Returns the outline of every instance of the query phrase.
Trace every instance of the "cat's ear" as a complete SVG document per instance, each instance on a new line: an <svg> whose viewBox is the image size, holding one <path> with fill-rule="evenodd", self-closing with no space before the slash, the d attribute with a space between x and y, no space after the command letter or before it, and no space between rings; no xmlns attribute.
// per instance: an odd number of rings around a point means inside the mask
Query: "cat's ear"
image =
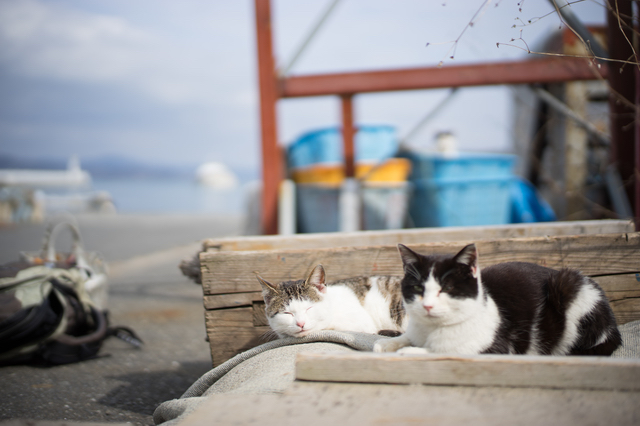
<svg viewBox="0 0 640 426"><path fill-rule="evenodd" d="M265 303L270 303L271 299L277 294L278 294L278 290L276 286L265 280L260 276L256 272L256 277L261 285L262 287L262 293Z"/></svg>
<svg viewBox="0 0 640 426"><path fill-rule="evenodd" d="M464 247L459 253L454 256L454 260L459 263L469 266L471 270L473 277L477 279L478 273L478 254L476 246L472 243Z"/></svg>
<svg viewBox="0 0 640 426"><path fill-rule="evenodd" d="M405 268L409 265L413 265L419 262L419 254L413 251L404 245L402 244L398 244L398 248L400 255L402 259L403 265Z"/></svg>
<svg viewBox="0 0 640 426"><path fill-rule="evenodd" d="M307 284L313 285L321 293L326 293L325 276L325 271L322 265L318 264L312 271L309 276L307 280Z"/></svg>
<svg viewBox="0 0 640 426"><path fill-rule="evenodd" d="M398 248L403 264L403 269L405 273L411 275L419 280L421 279L416 266L419 262L420 255L402 244L398 244Z"/></svg>

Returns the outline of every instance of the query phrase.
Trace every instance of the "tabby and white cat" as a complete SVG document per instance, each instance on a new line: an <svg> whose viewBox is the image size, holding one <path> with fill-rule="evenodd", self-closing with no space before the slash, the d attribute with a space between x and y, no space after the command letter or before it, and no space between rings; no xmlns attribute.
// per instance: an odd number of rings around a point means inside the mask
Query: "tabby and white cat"
<svg viewBox="0 0 640 426"><path fill-rule="evenodd" d="M476 354L485 353L547 355L609 355L622 343L614 316L603 291L594 281L575 270L563 269L558 271L534 264L521 262L506 262L479 270L477 248L471 243L454 256L427 256L419 254L399 243L405 274L401 286L408 322L406 333L394 338L376 341L374 351L379 352L436 353Z"/></svg>
<svg viewBox="0 0 640 426"><path fill-rule="evenodd" d="M385 276L357 277L326 283L325 271L322 265L317 265L306 280L286 281L274 285L257 276L261 285L268 321L273 331L281 338L289 336L300 337L319 330L334 330L376 333L382 330L403 331L406 327L405 317L400 289L400 276Z"/></svg>

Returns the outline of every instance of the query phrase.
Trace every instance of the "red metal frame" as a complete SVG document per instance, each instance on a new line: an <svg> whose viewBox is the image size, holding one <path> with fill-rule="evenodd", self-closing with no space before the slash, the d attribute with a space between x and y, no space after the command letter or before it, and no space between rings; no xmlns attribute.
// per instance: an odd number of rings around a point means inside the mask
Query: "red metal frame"
<svg viewBox="0 0 640 426"><path fill-rule="evenodd" d="M354 176L353 149L354 134L352 97L358 93L492 85L547 83L608 78L613 83L618 77L605 66L597 68L587 59L563 57L556 57L508 62L378 71L299 76L278 78L274 67L269 0L255 0L259 70L263 177L262 224L264 234L277 234L277 210L278 188L283 174L281 153L277 145L276 104L279 98L332 95L342 96L342 120L347 176ZM627 162L636 158L635 154L628 157Z"/></svg>
<svg viewBox="0 0 640 426"><path fill-rule="evenodd" d="M551 83L606 78L607 67L598 68L591 65L588 59L552 57L532 60L435 67L316 75L294 76L279 80L279 97L284 98L349 94L409 90L512 84Z"/></svg>

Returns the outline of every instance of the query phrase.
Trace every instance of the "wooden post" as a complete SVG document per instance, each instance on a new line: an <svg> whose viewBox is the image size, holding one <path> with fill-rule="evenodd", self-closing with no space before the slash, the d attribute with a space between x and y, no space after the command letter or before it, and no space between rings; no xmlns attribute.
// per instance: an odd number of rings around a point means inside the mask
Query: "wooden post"
<svg viewBox="0 0 640 426"><path fill-rule="evenodd" d="M564 117L564 144L563 149L564 167L561 167L564 171L563 179L565 192L563 199L565 210L563 218L573 220L579 220L587 217L585 206L585 190L588 174L588 132L574 120L568 117ZM587 113L587 106L589 102L586 84L582 81L570 81L564 85L564 99L567 106L582 119L588 120ZM563 34L563 53L569 56L585 56L589 54L587 48L572 32L565 30ZM599 34L594 33L596 42L600 42Z"/></svg>
<svg viewBox="0 0 640 426"><path fill-rule="evenodd" d="M588 141L588 135L585 129L572 120L567 118L565 126L564 155L564 175L566 208L564 217L571 220L577 220L586 219L585 204L585 187L587 179ZM584 118L586 114L588 101L586 87L583 82L568 82L565 86L565 101L570 108Z"/></svg>
<svg viewBox="0 0 640 426"><path fill-rule="evenodd" d="M271 9L269 0L255 0L256 31L260 98L260 115L262 150L262 174L263 178L261 224L263 234L278 234L278 190L282 175L282 155L278 145L277 135L276 104L278 99L276 74L273 55L271 23Z"/></svg>
<svg viewBox="0 0 640 426"><path fill-rule="evenodd" d="M611 151L610 161L618 167L622 179L631 205L636 207L635 216L637 221L640 214L636 206L634 183L634 169L636 161L635 143L635 131L634 120L636 116L633 106L635 102L635 66L616 62L609 62L609 68L608 77L610 89L609 102L610 112ZM607 13L609 57L613 59L626 60L634 60L633 47L628 43L633 41L632 1L623 1L609 0Z"/></svg>

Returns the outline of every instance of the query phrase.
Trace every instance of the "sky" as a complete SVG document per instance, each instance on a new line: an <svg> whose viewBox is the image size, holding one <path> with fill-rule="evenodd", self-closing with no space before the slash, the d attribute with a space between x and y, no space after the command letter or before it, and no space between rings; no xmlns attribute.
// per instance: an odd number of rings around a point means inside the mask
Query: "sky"
<svg viewBox="0 0 640 426"><path fill-rule="evenodd" d="M195 165L208 161L220 161L233 168L260 169L259 115L253 0L0 0L0 154L29 158L41 156L64 157L78 155L80 160L105 156L122 156L160 165ZM524 59L527 55L521 38L532 47L562 26L549 0L342 0L289 73L293 75L430 66ZM512 92L505 86L461 89L440 113L407 143L417 148L433 147L436 132L452 131L461 150L510 152L512 148ZM356 123L394 125L401 140L449 93L447 89L358 95L354 99ZM276 63L283 68L331 0L271 0ZM340 104L336 97L281 100L278 105L278 136L284 146L306 131L340 124ZM586 24L604 24L604 8L596 1L578 1L570 7Z"/></svg>

